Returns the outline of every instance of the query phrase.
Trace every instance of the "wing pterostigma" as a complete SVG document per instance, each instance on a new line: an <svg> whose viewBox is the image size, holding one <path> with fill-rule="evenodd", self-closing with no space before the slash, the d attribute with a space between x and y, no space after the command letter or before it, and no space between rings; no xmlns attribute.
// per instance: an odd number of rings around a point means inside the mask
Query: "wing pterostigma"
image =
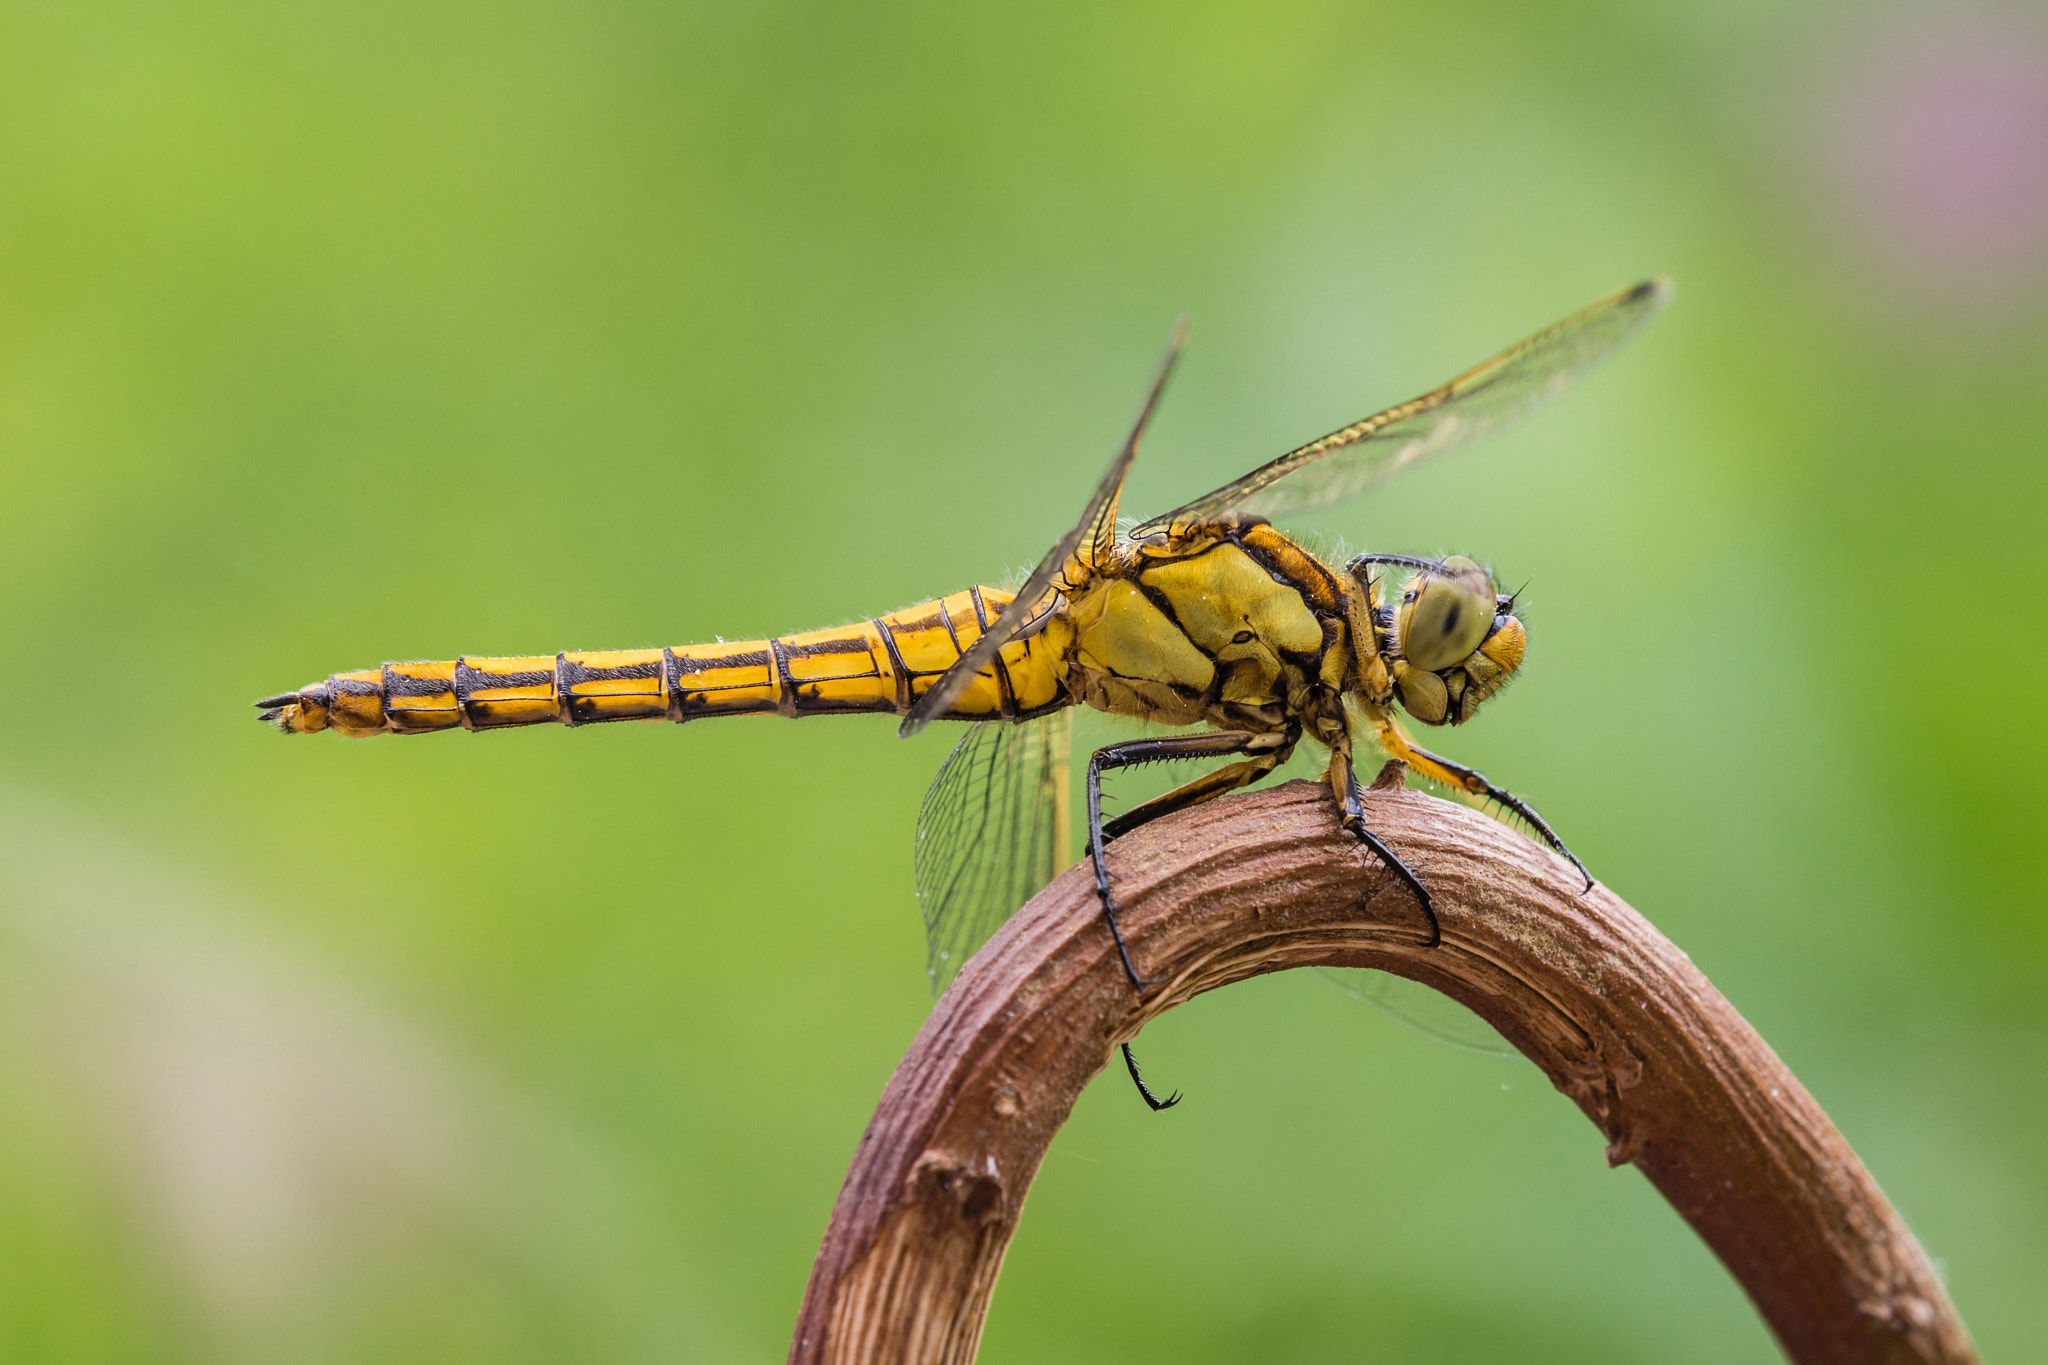
<svg viewBox="0 0 2048 1365"><path fill-rule="evenodd" d="M1615 292L1549 326L1428 393L1356 422L1277 458L1214 492L1136 528L1137 535L1210 520L1230 510L1276 517L1336 503L1358 495L1426 458L1470 444L1523 418L1566 389L1619 346L1667 301L1672 291L1668 280L1658 278Z"/></svg>
<svg viewBox="0 0 2048 1365"><path fill-rule="evenodd" d="M991 721L972 724L934 778L918 814L914 862L916 885L928 941L928 968L936 994L1003 923L1065 865L1068 828L1068 755L1072 712L1063 710L1023 723Z"/></svg>

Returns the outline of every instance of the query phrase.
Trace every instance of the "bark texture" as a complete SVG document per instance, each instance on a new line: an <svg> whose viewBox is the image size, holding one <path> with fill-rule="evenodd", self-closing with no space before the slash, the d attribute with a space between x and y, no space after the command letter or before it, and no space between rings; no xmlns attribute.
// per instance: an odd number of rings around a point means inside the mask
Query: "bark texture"
<svg viewBox="0 0 2048 1365"><path fill-rule="evenodd" d="M1635 1163L1740 1281L1792 1361L1805 1365L1972 1363L1976 1353L1928 1259L1841 1135L1774 1053L1680 951L1624 903L1521 835L1465 808L1400 788L1391 770L1368 796L1369 824L1431 887L1444 942L1425 949L1423 920L1405 888L1340 828L1326 787L1302 782L1208 804L1120 838L1109 855L1125 933L1141 972L1167 980L1138 995L1118 964L1085 864L1064 874L1015 916L953 983L887 1087L839 1197L806 1294L790 1359L803 1365L948 1365L973 1359L1002 1260L1042 1157L1084 1086L1149 1019L1201 992L1265 972L1315 964L1381 968L1432 986L1476 1011L1541 1068L1605 1136L1609 1164Z"/></svg>

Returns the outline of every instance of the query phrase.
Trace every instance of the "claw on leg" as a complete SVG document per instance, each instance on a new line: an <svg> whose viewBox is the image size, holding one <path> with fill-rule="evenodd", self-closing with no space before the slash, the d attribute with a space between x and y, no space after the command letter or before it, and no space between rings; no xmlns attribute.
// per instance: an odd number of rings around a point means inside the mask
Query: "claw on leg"
<svg viewBox="0 0 2048 1365"><path fill-rule="evenodd" d="M1375 723L1381 744L1387 752L1426 776L1469 795L1493 801L1522 821L1543 843L1571 863L1584 879L1581 895L1592 890L1594 879L1584 865L1533 807L1524 800L1492 782L1476 770L1418 747L1391 716L1381 716Z"/></svg>
<svg viewBox="0 0 2048 1365"><path fill-rule="evenodd" d="M1155 1112L1163 1111L1177 1105L1184 1096L1176 1090L1163 1100L1157 1098L1144 1081L1130 1045L1126 1043L1121 1045L1121 1050L1129 1075L1145 1103Z"/></svg>

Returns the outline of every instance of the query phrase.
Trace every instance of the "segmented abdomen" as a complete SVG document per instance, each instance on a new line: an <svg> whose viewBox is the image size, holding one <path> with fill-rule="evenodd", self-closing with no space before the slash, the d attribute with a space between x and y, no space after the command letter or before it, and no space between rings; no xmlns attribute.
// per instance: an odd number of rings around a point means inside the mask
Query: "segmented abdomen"
<svg viewBox="0 0 2048 1365"><path fill-rule="evenodd" d="M568 724L764 713L792 716L865 712L902 713L975 641L1010 601L1010 593L979 586L856 624L774 639L635 650L397 663L338 675L262 702L263 718L294 734L333 729L346 735L411 734L457 728L486 729L553 722ZM957 719L1021 719L1068 704L1054 652L1042 633L1010 644L945 715Z"/></svg>

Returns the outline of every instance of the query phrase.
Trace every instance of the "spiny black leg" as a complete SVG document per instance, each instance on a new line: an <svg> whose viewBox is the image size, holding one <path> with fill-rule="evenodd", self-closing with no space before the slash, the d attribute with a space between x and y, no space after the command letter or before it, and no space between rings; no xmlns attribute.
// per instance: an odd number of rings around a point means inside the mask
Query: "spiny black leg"
<svg viewBox="0 0 2048 1365"><path fill-rule="evenodd" d="M1565 858L1581 873L1585 883L1583 891L1591 891L1594 879L1584 865L1533 807L1510 792L1497 786L1476 770L1416 747L1396 730L1393 737L1397 742L1389 750L1421 766L1426 775L1442 780L1472 795L1482 795L1498 803L1525 823L1546 845Z"/></svg>
<svg viewBox="0 0 2048 1365"><path fill-rule="evenodd" d="M1392 565L1427 572L1441 573L1446 571L1441 561L1418 557L1394 554L1377 554L1367 553L1358 555L1346 564L1347 572L1354 578L1358 578L1360 570L1375 564Z"/></svg>
<svg viewBox="0 0 2048 1365"><path fill-rule="evenodd" d="M1504 789L1496 787L1481 775L1475 775L1486 784L1488 797L1497 802L1527 824L1551 848L1569 861L1581 874L1585 882L1583 891L1591 891L1594 880L1583 864L1532 806Z"/></svg>
<svg viewBox="0 0 2048 1365"><path fill-rule="evenodd" d="M1155 1112L1169 1109L1181 1101L1183 1095L1177 1090L1163 1100L1158 1099L1148 1087L1140 1074L1140 1069L1130 1046L1127 1042L1120 1047L1130 1076L1145 1103Z"/></svg>
<svg viewBox="0 0 2048 1365"><path fill-rule="evenodd" d="M1442 939L1440 923L1434 911L1430 894L1417 877L1396 854L1365 825L1361 787L1347 761L1345 769L1347 792L1341 823L1379 857L1383 863L1411 889L1429 926L1428 948L1440 946Z"/></svg>
<svg viewBox="0 0 2048 1365"><path fill-rule="evenodd" d="M1106 771L1168 759L1243 753L1256 737L1234 731L1142 739L1110 745L1091 755L1086 781L1088 846L1098 894L1121 961L1134 988L1141 989L1165 979L1141 977L1135 968L1116 917L1104 850L1107 841L1101 809L1101 775ZM1119 820L1115 834L1125 833L1134 826ZM1164 815L1166 810L1159 810L1147 816Z"/></svg>

